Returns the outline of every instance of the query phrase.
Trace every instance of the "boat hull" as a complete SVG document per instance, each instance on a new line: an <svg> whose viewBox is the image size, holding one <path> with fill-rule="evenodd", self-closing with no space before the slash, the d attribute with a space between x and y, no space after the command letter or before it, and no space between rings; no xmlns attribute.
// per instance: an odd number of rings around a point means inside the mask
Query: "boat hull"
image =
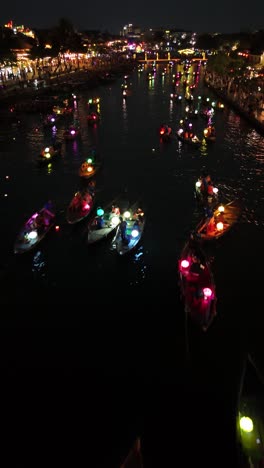
<svg viewBox="0 0 264 468"><path fill-rule="evenodd" d="M15 240L14 247L14 254L21 254L31 250L37 246L55 224L55 211L51 211L43 207L37 212L32 215L25 223L17 236Z"/></svg>
<svg viewBox="0 0 264 468"><path fill-rule="evenodd" d="M66 215L66 219L69 224L74 224L79 222L86 218L91 212L94 205L94 193L88 189L76 192L69 205L67 209Z"/></svg>
<svg viewBox="0 0 264 468"><path fill-rule="evenodd" d="M213 216L210 218L203 218L196 228L196 233L202 240L207 241L215 240L221 237L231 229L237 222L241 214L241 208L240 204L237 199L226 204L223 204L224 212L219 211L219 204L217 204L217 208L213 210Z"/></svg>
<svg viewBox="0 0 264 468"><path fill-rule="evenodd" d="M126 219L127 225L125 233L125 241L122 237L121 228L121 224L118 226L115 238L114 237L113 243L119 256L123 256L134 250L140 241L141 240L145 225L145 216L140 217L138 225L135 230L135 222L136 218L133 211L133 215L130 219ZM139 235L132 235L135 233L132 231L137 231Z"/></svg>
<svg viewBox="0 0 264 468"><path fill-rule="evenodd" d="M198 242L190 240L185 245L181 253L178 266L180 291L184 306L186 317L189 317L194 324L199 327L202 331L206 331L212 322L216 314L216 291L215 284L210 264L200 246Z"/></svg>

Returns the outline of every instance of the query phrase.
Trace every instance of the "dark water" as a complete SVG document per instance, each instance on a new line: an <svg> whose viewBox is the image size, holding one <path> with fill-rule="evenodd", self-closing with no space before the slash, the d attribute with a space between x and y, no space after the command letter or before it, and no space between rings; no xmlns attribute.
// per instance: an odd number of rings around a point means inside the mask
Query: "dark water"
<svg viewBox="0 0 264 468"><path fill-rule="evenodd" d="M263 323L262 283L264 202L263 183L264 139L228 108L216 112L214 119L217 136L215 144L203 144L200 149L186 148L175 139L167 144L159 142L158 126L167 121L175 131L186 105L170 101L173 69L163 76L161 65L154 80L149 82L144 73L134 72L128 79L133 93L124 101L121 94L121 81L82 94L76 104L75 112L81 124L81 140L63 144L62 157L49 167L38 168L35 161L41 147L52 140L52 131L43 129L40 115L21 114L18 125L2 122L2 129L13 141L8 144L1 143L1 266L1 366L8 376L7 398L17 423L14 439L22 441L18 459L22 462L42 464L52 456L52 465L65 460L100 467L117 466L135 437L141 435L146 466L189 466L200 461L207 466L236 466L235 425L235 403L244 353L251 352L260 367L264 368L262 339ZM180 300L177 279L177 260L185 239L200 219L201 212L194 199L193 190L195 181L203 169L208 169L224 200L240 199L243 209L239 223L215 245L209 248L218 296L217 317L206 334L199 334L186 320ZM86 222L73 226L66 224L65 211L74 193L81 186L78 170L91 145L95 145L103 158L103 167L96 177L97 204L102 204L120 195L130 201L139 200L148 217L142 243L129 258L119 258L108 241L92 248L86 245ZM15 236L25 220L49 199L53 199L59 209L58 224L61 230L51 232L34 252L17 257L12 253ZM87 98L98 95L101 100L101 123L93 128L87 126ZM192 123L200 137L206 122L200 117ZM61 140L68 119L59 122L56 137ZM209 93L197 79L196 97ZM34 458L23 438L34 444ZM31 428L24 433L25 420Z"/></svg>

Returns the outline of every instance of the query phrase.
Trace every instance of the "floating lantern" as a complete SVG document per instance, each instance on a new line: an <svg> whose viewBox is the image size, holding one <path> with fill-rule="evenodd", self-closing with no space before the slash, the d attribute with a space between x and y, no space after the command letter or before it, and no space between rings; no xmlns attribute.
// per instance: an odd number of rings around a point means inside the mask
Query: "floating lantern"
<svg viewBox="0 0 264 468"><path fill-rule="evenodd" d="M224 227L223 223L222 222L218 222L216 225L216 227L218 231L222 231Z"/></svg>
<svg viewBox="0 0 264 468"><path fill-rule="evenodd" d="M248 417L245 416L240 418L240 423L239 421L240 427L241 429L246 432L252 432L254 427L252 419Z"/></svg>
<svg viewBox="0 0 264 468"><path fill-rule="evenodd" d="M181 266L183 269L187 269L188 268L190 264L188 260L185 259L181 261Z"/></svg>

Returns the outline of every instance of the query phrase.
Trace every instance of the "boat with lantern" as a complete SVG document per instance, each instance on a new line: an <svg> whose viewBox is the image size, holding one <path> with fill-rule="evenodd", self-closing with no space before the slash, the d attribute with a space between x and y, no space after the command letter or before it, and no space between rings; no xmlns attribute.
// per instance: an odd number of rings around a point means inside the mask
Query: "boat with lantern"
<svg viewBox="0 0 264 468"><path fill-rule="evenodd" d="M211 125L208 125L204 130L203 132L205 140L211 142L215 142L216 140L216 138L215 127Z"/></svg>
<svg viewBox="0 0 264 468"><path fill-rule="evenodd" d="M92 177L97 173L101 166L101 164L100 162L94 163L92 158L90 158L88 157L81 165L80 169L79 170L79 176L85 179L88 179Z"/></svg>
<svg viewBox="0 0 264 468"><path fill-rule="evenodd" d="M100 114L96 111L92 111L88 113L87 118L88 125L90 125L92 126L99 123L100 119Z"/></svg>
<svg viewBox="0 0 264 468"><path fill-rule="evenodd" d="M15 240L14 247L14 254L21 254L33 249L46 235L55 224L56 212L54 207L51 202L47 202L40 210L33 213L30 217L24 224L20 230Z"/></svg>
<svg viewBox="0 0 264 468"><path fill-rule="evenodd" d="M173 136L172 129L169 125L163 124L162 124L159 129L159 134L161 141L166 142L170 141L171 140Z"/></svg>
<svg viewBox="0 0 264 468"><path fill-rule="evenodd" d="M77 139L80 135L80 131L79 127L75 126L76 125L72 125L63 132L63 136L64 140L71 141L73 141Z"/></svg>
<svg viewBox="0 0 264 468"><path fill-rule="evenodd" d="M196 228L196 232L202 241L203 240L208 241L212 240L217 239L223 235L230 230L233 225L238 221L241 214L241 205L238 200L234 200L230 202L225 204L218 204L214 210L212 216L203 218L200 222Z"/></svg>
<svg viewBox="0 0 264 468"><path fill-rule="evenodd" d="M53 113L45 116L43 120L43 126L47 128L51 128L55 126L60 118L60 114L57 114Z"/></svg>
<svg viewBox="0 0 264 468"><path fill-rule="evenodd" d="M181 128L176 131L176 135L178 139L184 143L190 144L191 145L195 147L199 147L201 144L202 143L200 139L196 135L191 132L186 131L182 128Z"/></svg>
<svg viewBox="0 0 264 468"><path fill-rule="evenodd" d="M210 263L199 242L193 234L186 243L181 251L178 263L179 285L186 316L190 318L201 330L206 331L216 315L216 289Z"/></svg>
<svg viewBox="0 0 264 468"><path fill-rule="evenodd" d="M119 256L123 256L135 248L138 244L142 237L143 232L145 227L145 222L146 220L145 215L141 208L139 208L138 204L135 204L122 214L121 221L118 225L115 237L112 241L112 247L115 248Z"/></svg>
<svg viewBox="0 0 264 468"><path fill-rule="evenodd" d="M207 190L203 190L203 177L200 177L196 180L194 190L194 195L197 201L198 202L203 206L210 206L211 208L215 206L218 202L219 195L219 191L217 187L214 186L212 190L212 194L208 194Z"/></svg>
<svg viewBox="0 0 264 468"><path fill-rule="evenodd" d="M96 243L101 240L107 238L110 234L114 233L118 226L120 222L120 217L121 213L120 209L119 204L111 202L104 207L98 206L96 213L91 219L88 224L88 230L87 241L88 245Z"/></svg>
<svg viewBox="0 0 264 468"><path fill-rule="evenodd" d="M90 183L88 186L76 192L73 197L67 208L66 215L67 222L70 224L74 224L81 221L88 216L91 212L94 205L95 193L94 188L94 184Z"/></svg>
<svg viewBox="0 0 264 468"><path fill-rule="evenodd" d="M41 165L48 164L56 158L61 154L62 142L58 142L51 145L48 145L43 148L38 156L37 161L38 164Z"/></svg>
<svg viewBox="0 0 264 468"><path fill-rule="evenodd" d="M264 465L264 401L263 397L264 393L264 376L252 354L247 353L244 358L240 376L237 401L236 422L236 430L238 446L239 466L246 468L258 468Z"/></svg>

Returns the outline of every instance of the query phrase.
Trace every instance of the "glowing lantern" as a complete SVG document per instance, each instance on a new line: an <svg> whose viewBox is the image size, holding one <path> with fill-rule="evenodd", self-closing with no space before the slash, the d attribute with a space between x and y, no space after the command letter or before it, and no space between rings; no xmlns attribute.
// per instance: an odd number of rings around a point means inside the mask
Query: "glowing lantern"
<svg viewBox="0 0 264 468"><path fill-rule="evenodd" d="M240 418L240 423L239 421L240 427L241 429L246 432L252 432L253 430L253 422L251 418L245 416Z"/></svg>
<svg viewBox="0 0 264 468"><path fill-rule="evenodd" d="M75 133L76 133L74 129L73 128L70 132L71 135L75 135Z"/></svg>
<svg viewBox="0 0 264 468"><path fill-rule="evenodd" d="M88 158L87 161L87 163L91 164L93 162L92 158Z"/></svg>
<svg viewBox="0 0 264 468"><path fill-rule="evenodd" d="M87 169L88 172L92 172L93 171L93 167L92 166L88 166Z"/></svg>
<svg viewBox="0 0 264 468"><path fill-rule="evenodd" d="M190 264L188 260L185 259L181 261L181 266L183 269L187 269L188 268Z"/></svg>
<svg viewBox="0 0 264 468"><path fill-rule="evenodd" d="M223 223L222 222L218 222L216 225L216 227L218 231L222 231L224 227Z"/></svg>
<svg viewBox="0 0 264 468"><path fill-rule="evenodd" d="M204 129L204 135L207 136L208 134L208 129Z"/></svg>
<svg viewBox="0 0 264 468"><path fill-rule="evenodd" d="M103 216L104 214L104 210L100 207L98 207L97 212L97 216Z"/></svg>
<svg viewBox="0 0 264 468"><path fill-rule="evenodd" d="M131 235L134 239L135 238L139 235L139 231L137 229L133 229L131 233Z"/></svg>
<svg viewBox="0 0 264 468"><path fill-rule="evenodd" d="M223 205L222 205L218 207L218 211L223 213L224 211L225 210Z"/></svg>
<svg viewBox="0 0 264 468"><path fill-rule="evenodd" d="M123 215L125 219L126 217L128 220L131 216L131 213L129 211L125 211Z"/></svg>
<svg viewBox="0 0 264 468"><path fill-rule="evenodd" d="M38 236L38 235L37 231L31 231L28 235L28 239L33 240L35 240Z"/></svg>
<svg viewBox="0 0 264 468"><path fill-rule="evenodd" d="M216 187L213 188L213 193L217 194L218 192L218 188Z"/></svg>
<svg viewBox="0 0 264 468"><path fill-rule="evenodd" d="M204 288L203 289L204 298L206 299L209 299L212 295L212 290L210 288L206 287Z"/></svg>
<svg viewBox="0 0 264 468"><path fill-rule="evenodd" d="M60 230L60 226L58 225L57 226L56 224L55 229L57 232Z"/></svg>
<svg viewBox="0 0 264 468"><path fill-rule="evenodd" d="M50 149L49 147L46 147L44 151L46 152L44 153L49 153Z"/></svg>
<svg viewBox="0 0 264 468"><path fill-rule="evenodd" d="M113 216L111 220L112 227L113 226L117 226L119 224L120 220L118 216Z"/></svg>
<svg viewBox="0 0 264 468"><path fill-rule="evenodd" d="M86 210L89 210L90 208L90 206L87 202L84 206L85 211Z"/></svg>
<svg viewBox="0 0 264 468"><path fill-rule="evenodd" d="M196 188L200 188L201 186L201 182L202 181L198 180L195 185L196 185Z"/></svg>

